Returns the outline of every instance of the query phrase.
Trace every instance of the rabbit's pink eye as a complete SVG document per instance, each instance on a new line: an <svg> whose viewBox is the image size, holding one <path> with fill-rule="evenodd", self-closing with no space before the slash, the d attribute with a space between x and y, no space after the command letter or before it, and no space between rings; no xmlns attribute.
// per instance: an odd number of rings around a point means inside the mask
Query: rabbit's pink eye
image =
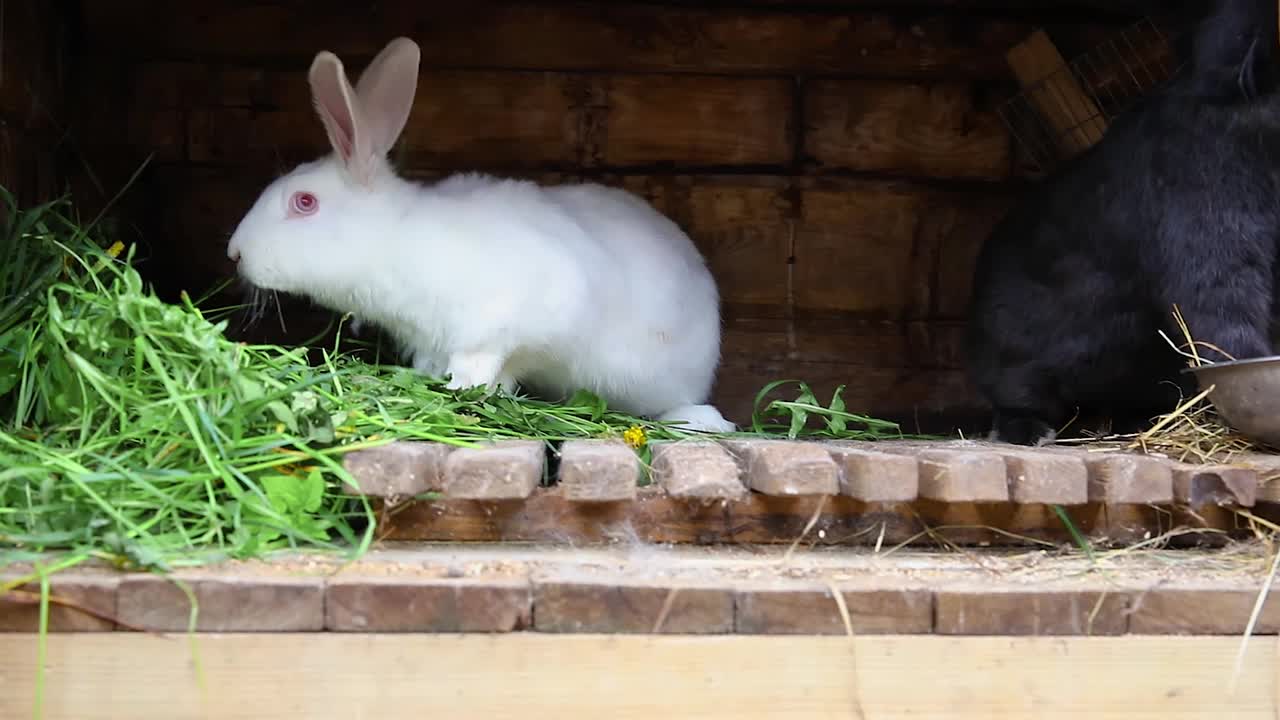
<svg viewBox="0 0 1280 720"><path fill-rule="evenodd" d="M294 193L291 198L290 208L293 213L300 215L308 215L314 213L318 208L318 201L315 195L309 192L300 191Z"/></svg>

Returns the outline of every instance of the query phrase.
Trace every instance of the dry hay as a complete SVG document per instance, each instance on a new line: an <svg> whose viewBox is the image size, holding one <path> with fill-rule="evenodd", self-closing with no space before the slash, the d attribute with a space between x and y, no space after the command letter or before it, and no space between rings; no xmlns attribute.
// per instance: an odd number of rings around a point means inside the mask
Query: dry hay
<svg viewBox="0 0 1280 720"><path fill-rule="evenodd" d="M1183 401L1172 411L1156 418L1150 428L1139 434L1097 436L1074 440L1061 440L1061 444L1086 445L1099 450L1121 450L1170 458L1183 462L1202 464L1232 464L1243 455L1254 453L1277 453L1277 449L1259 443L1233 429L1224 421L1208 398L1215 386L1211 385L1194 396ZM1232 360L1236 358L1209 342L1194 340L1176 304L1172 313L1185 342L1178 346L1161 330L1161 335L1176 351L1187 359L1188 367L1197 368L1213 363L1200 355L1199 348L1211 349Z"/></svg>

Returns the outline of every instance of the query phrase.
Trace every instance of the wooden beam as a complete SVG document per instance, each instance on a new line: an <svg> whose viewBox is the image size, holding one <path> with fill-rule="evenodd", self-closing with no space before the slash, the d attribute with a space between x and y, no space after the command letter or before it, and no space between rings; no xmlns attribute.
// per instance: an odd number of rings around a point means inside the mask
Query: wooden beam
<svg viewBox="0 0 1280 720"><path fill-rule="evenodd" d="M1003 71L1000 52L1032 29L1025 21L943 12L914 13L909 22L893 12L816 12L795 9L679 8L653 3L613 2L606 13L589 3L485 2L427 6L416 0L383 0L375 12L345 3L329 4L299 24L296 9L281 3L212 2L205 16L160 11L148 0L90 0L84 3L85 44L94 52L109 56L187 58L258 63L273 61L304 69L316 51L328 48L357 68L396 33L407 33L422 45L423 65L507 69L665 72L690 70L723 73L837 73L947 77L998 76Z"/></svg>
<svg viewBox="0 0 1280 720"><path fill-rule="evenodd" d="M353 561L344 555L292 554L265 561L236 561L179 570L172 577L114 570L103 562L62 572L51 578L49 631L58 634L110 631L181 633L189 627L193 604L176 580L186 585L197 603L196 632L503 633L529 631L550 633L834 635L853 634L1028 635L1242 635L1253 621L1253 636L1280 633L1280 596L1269 596L1254 620L1254 606L1265 589L1269 554L1261 543L1211 551L1107 553L1095 556L984 550L981 555L891 550L848 554L773 547L640 546L624 541L608 546L493 544L388 543ZM37 631L39 590L29 566L10 566L0 573L0 586L26 582L0 598L0 634Z"/></svg>
<svg viewBox="0 0 1280 720"><path fill-rule="evenodd" d="M1038 30L1008 51L1007 60L1034 110L1049 127L1058 150L1067 158L1073 157L1100 141L1108 126L1107 120L1077 80L1067 63L1044 30Z"/></svg>
<svg viewBox="0 0 1280 720"><path fill-rule="evenodd" d="M1003 638L914 636L666 637L639 636L271 634L168 636L115 633L49 637L44 688L44 720L85 720L270 717L279 720L443 717L452 720L679 716L701 720L921 717L961 720L1035 717L1108 719L1218 717L1246 720L1276 716L1276 643L1253 642L1232 694L1229 690L1238 637ZM0 718L31 717L36 686L37 636L16 634L0 637Z"/></svg>
<svg viewBox="0 0 1280 720"><path fill-rule="evenodd" d="M803 536L805 542L825 546L911 543L930 546L942 541L967 546L981 545L1020 546L1040 542L1072 544L1074 538L1049 505L1020 505L1008 502L972 502L920 499L913 502L866 503L846 496L808 496L780 497L751 492L737 498L673 498L655 486L639 488L630 502L587 503L570 501L558 488L537 488L526 500L483 502L447 498L429 501L409 501L382 511L379 532L384 539L441 542L542 542L586 544L629 538L655 543L731 544L746 543L789 544ZM1210 506L1193 511L1177 506L1088 504L1064 507L1075 526L1095 544L1124 545L1180 528L1211 530L1207 536L1182 536L1178 542L1222 540L1224 533L1247 537L1252 534L1232 509ZM1270 519L1277 515L1276 505L1263 505L1252 511ZM802 533L816 511L819 517L807 535Z"/></svg>

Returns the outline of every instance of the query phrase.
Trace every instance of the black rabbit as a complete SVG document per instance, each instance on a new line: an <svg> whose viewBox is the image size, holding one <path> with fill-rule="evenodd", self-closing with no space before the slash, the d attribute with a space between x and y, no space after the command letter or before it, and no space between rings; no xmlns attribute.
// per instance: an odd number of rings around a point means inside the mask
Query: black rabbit
<svg viewBox="0 0 1280 720"><path fill-rule="evenodd" d="M1221 0L1194 29L1186 64L1168 84L1115 121L1101 141L1036 189L996 227L977 258L967 337L969 372L995 411L993 439L1028 445L1046 443L1075 415L1108 414L1117 424L1142 423L1172 408L1195 384L1181 370L1187 364L1158 333L1180 340L1171 311L1176 303L1196 340L1212 343L1238 359L1272 354L1270 334L1280 232L1280 95L1276 88L1277 7L1275 0Z"/></svg>

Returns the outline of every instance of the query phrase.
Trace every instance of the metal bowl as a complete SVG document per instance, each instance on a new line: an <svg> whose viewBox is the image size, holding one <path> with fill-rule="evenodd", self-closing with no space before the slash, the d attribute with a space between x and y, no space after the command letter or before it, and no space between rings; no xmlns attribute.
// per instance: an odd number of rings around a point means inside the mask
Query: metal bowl
<svg viewBox="0 0 1280 720"><path fill-rule="evenodd" d="M1280 355L1217 363L1185 370L1195 375L1202 390L1210 386L1215 387L1208 397L1222 418L1233 428L1256 441L1275 447L1280 447Z"/></svg>

